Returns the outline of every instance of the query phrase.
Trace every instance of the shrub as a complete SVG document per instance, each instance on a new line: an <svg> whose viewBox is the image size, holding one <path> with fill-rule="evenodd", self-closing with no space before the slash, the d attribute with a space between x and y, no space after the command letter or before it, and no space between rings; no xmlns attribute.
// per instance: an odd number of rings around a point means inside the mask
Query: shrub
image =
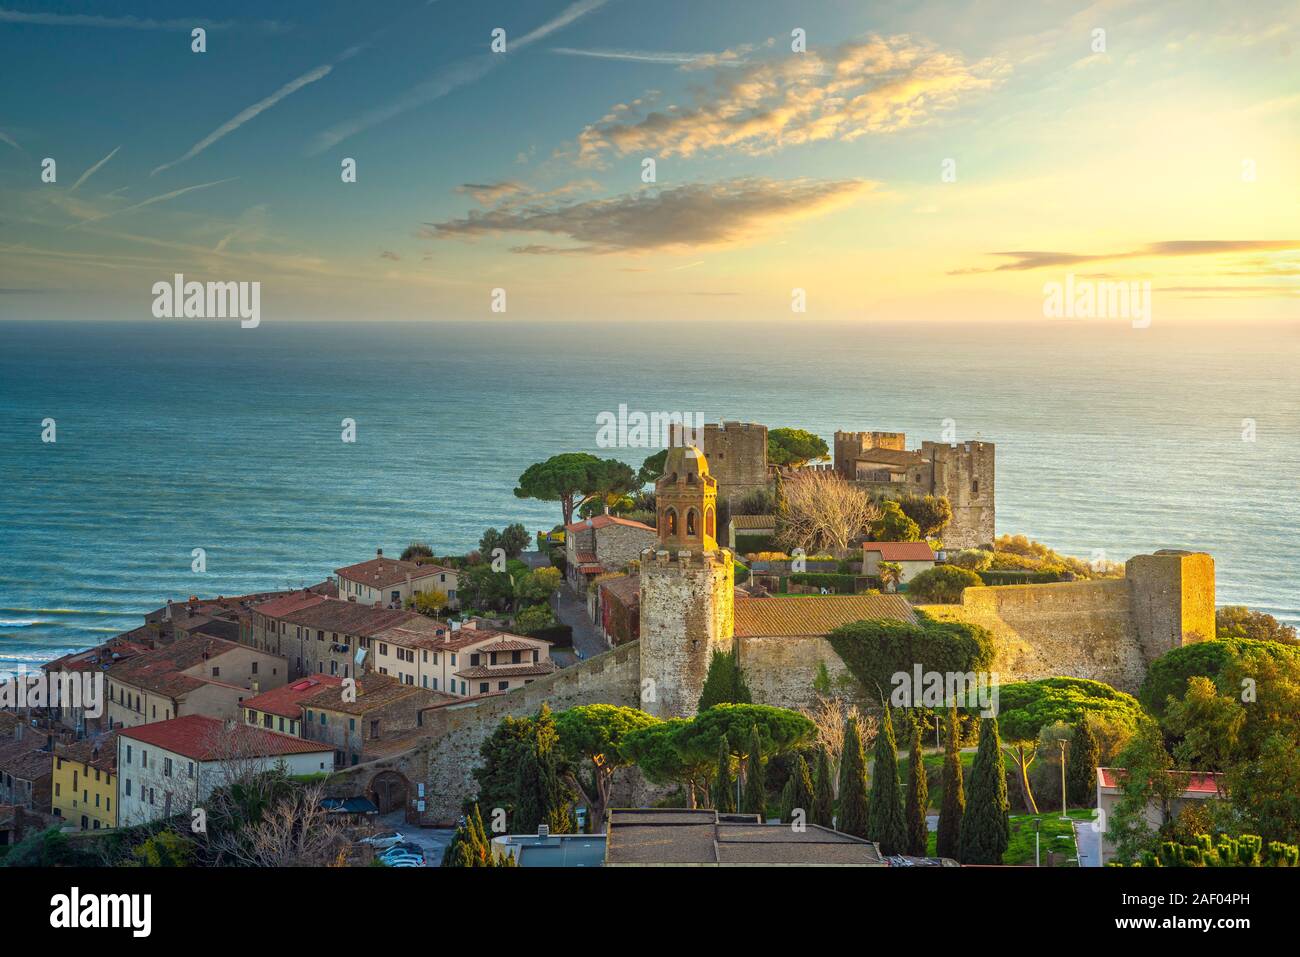
<svg viewBox="0 0 1300 957"><path fill-rule="evenodd" d="M812 573L797 573L789 576L788 581L793 584L798 584L821 588L826 588L833 592L843 594L854 594L856 584L856 577L850 574Z"/></svg>
<svg viewBox="0 0 1300 957"><path fill-rule="evenodd" d="M979 575L972 571L951 565L940 565L914 576L908 584L908 598L914 602L949 604L960 603L962 591L967 587L978 587L984 583Z"/></svg>
<svg viewBox="0 0 1300 957"><path fill-rule="evenodd" d="M917 624L886 620L871 620L849 623L833 630L827 637L833 648L856 678L872 694L887 695L895 673L911 674L918 663L923 670L951 673L985 672L993 661L994 646L991 634L980 626L967 623L939 622L920 614Z"/></svg>

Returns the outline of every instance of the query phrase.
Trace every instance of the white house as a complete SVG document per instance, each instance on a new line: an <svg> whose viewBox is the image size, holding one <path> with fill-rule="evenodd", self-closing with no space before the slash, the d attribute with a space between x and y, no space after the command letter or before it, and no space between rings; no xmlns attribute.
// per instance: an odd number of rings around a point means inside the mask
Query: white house
<svg viewBox="0 0 1300 957"><path fill-rule="evenodd" d="M259 728L198 715L191 715L121 730L117 739L117 798L120 826L133 826L171 815L186 813L206 799L214 789L228 784L245 774L273 768L282 763L289 775L307 775L333 770L333 751L322 744Z"/></svg>
<svg viewBox="0 0 1300 957"><path fill-rule="evenodd" d="M907 584L914 577L922 572L934 568L936 561L935 554L926 542L865 542L863 546L863 575L878 576L880 562L891 562L900 566L900 584Z"/></svg>

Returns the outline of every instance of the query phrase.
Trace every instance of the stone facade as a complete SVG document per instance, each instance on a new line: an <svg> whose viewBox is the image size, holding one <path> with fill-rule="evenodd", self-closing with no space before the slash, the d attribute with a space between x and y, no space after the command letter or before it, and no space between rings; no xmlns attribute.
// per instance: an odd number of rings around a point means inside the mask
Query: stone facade
<svg viewBox="0 0 1300 957"><path fill-rule="evenodd" d="M725 421L721 423L706 424L703 428L701 449L708 461L711 473L717 480L719 498L725 502L742 499L751 494L768 488L767 446L768 430L765 425L732 421Z"/></svg>

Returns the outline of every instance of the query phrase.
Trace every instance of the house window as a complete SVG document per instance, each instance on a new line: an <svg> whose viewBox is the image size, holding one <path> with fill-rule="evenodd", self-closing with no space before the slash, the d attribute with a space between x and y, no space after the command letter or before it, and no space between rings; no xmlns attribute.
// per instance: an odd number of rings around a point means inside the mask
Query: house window
<svg viewBox="0 0 1300 957"><path fill-rule="evenodd" d="M688 536L695 536L697 533L697 526L696 513L694 509L689 509L686 518L686 532Z"/></svg>
<svg viewBox="0 0 1300 957"><path fill-rule="evenodd" d="M172 774L172 758L164 758L164 776L170 777Z"/></svg>
<svg viewBox="0 0 1300 957"><path fill-rule="evenodd" d="M972 492L975 496L979 494L979 483L977 478L972 481Z"/></svg>
<svg viewBox="0 0 1300 957"><path fill-rule="evenodd" d="M258 662L254 660L251 664L251 673L255 675L258 674Z"/></svg>
<svg viewBox="0 0 1300 957"><path fill-rule="evenodd" d="M470 657L470 667L480 666L480 654L476 653L472 653Z"/></svg>
<svg viewBox="0 0 1300 957"><path fill-rule="evenodd" d="M214 666L212 669L212 677L216 678L220 677L220 670L219 666Z"/></svg>
<svg viewBox="0 0 1300 957"><path fill-rule="evenodd" d="M377 739L380 735L380 720L372 720L370 723L370 735L371 739Z"/></svg>
<svg viewBox="0 0 1300 957"><path fill-rule="evenodd" d="M504 680L498 682L498 690L505 691L509 689L509 682Z"/></svg>
<svg viewBox="0 0 1300 957"><path fill-rule="evenodd" d="M488 692L489 688L488 682L479 682L479 693L484 694Z"/></svg>
<svg viewBox="0 0 1300 957"><path fill-rule="evenodd" d="M511 664L521 664L521 652L517 651L511 652Z"/></svg>
<svg viewBox="0 0 1300 957"><path fill-rule="evenodd" d="M132 795L132 782L130 779L126 779L124 783L125 783L125 793L128 797Z"/></svg>

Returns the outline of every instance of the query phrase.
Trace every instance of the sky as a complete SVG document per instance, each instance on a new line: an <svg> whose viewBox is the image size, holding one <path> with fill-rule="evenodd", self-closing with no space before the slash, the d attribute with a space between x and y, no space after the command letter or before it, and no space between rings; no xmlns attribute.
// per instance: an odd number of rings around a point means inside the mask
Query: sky
<svg viewBox="0 0 1300 957"><path fill-rule="evenodd" d="M523 320L1045 321L1052 290L1131 282L1135 305L1145 287L1155 321L1296 320L1300 308L1300 5L1290 1L815 2L659 0L463 0L91 3L0 3L0 319L150 319L156 281L260 282L262 320L484 320L504 317ZM205 30L205 51L192 50L194 28Z"/></svg>

